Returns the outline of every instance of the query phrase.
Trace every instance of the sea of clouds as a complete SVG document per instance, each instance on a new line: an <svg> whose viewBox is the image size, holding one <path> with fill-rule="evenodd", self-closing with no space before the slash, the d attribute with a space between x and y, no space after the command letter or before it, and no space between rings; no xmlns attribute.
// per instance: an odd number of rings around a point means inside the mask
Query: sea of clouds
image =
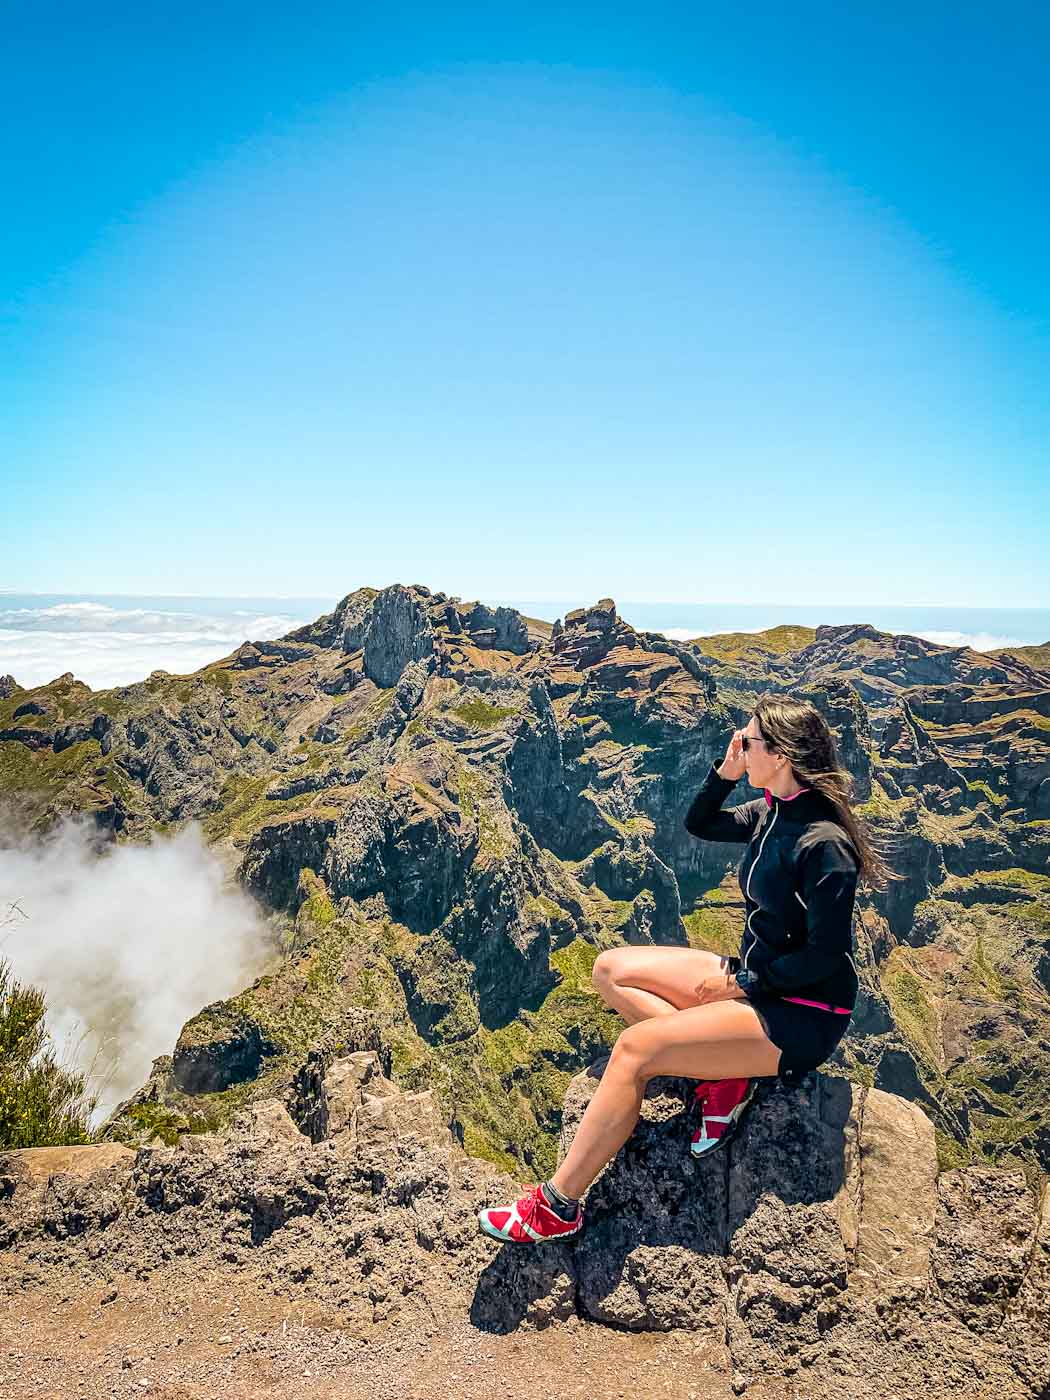
<svg viewBox="0 0 1050 1400"><path fill-rule="evenodd" d="M280 951L279 935L261 907L232 879L206 845L196 823L144 845L98 847L96 828L87 818L64 819L46 838L26 838L0 823L0 917L0 952L18 981L39 987L47 997L47 1023L59 1059L84 1071L100 1099L91 1120L93 1126L146 1080L155 1056L172 1051L182 1025L207 1004L243 990Z"/></svg>
<svg viewBox="0 0 1050 1400"><path fill-rule="evenodd" d="M189 673L230 653L245 640L272 639L315 619L324 609L305 615L231 606L225 613L195 611L189 604L184 610L121 606L92 601L70 601L41 606L4 607L0 596L0 674L9 673L25 688L47 683L67 671L95 689L126 685L146 678L156 668L179 675Z"/></svg>

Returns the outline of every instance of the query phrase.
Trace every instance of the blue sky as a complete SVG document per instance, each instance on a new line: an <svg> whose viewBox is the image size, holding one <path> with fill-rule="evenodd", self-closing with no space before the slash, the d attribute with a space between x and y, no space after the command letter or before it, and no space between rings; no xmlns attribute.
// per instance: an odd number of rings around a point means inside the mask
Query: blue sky
<svg viewBox="0 0 1050 1400"><path fill-rule="evenodd" d="M1048 605L1050 489L1050 170L1046 84L1050 21L1038 5L557 6L324 6L4 6L6 119L0 137L8 206L0 235L3 514L0 518L0 590L339 596L363 584L421 583L459 596L1015 607Z"/></svg>

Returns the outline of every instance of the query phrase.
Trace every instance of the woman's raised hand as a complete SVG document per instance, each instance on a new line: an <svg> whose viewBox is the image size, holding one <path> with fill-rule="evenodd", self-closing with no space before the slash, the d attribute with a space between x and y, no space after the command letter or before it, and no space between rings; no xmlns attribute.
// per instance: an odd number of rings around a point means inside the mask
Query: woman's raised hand
<svg viewBox="0 0 1050 1400"><path fill-rule="evenodd" d="M744 775L746 768L746 762L741 740L744 730L735 730L731 738L724 758L718 769L720 776L734 782Z"/></svg>

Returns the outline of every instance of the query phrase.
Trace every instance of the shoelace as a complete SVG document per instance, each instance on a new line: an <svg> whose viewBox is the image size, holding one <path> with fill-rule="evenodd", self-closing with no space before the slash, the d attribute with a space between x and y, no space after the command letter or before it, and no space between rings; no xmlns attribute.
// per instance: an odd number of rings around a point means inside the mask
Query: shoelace
<svg viewBox="0 0 1050 1400"><path fill-rule="evenodd" d="M537 1212L541 1198L540 1184L530 1188L527 1196L518 1203L518 1214L523 1224L531 1224Z"/></svg>

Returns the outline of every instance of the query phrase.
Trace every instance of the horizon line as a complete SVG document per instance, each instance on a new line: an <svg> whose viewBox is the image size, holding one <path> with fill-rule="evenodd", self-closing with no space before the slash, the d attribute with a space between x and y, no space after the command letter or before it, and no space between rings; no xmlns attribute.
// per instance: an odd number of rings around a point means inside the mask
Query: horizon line
<svg viewBox="0 0 1050 1400"><path fill-rule="evenodd" d="M724 607L766 609L808 609L826 607L888 608L957 611L1022 611L1043 612L1050 611L1050 605L910 602L906 603L869 601L855 604L823 603L741 602L730 600L665 599L661 600L625 599L615 606L674 607ZM321 601L331 595L316 593L292 594L229 594L216 592L194 593L147 593L88 590L38 590L0 587L0 598L7 596L74 598L80 597L152 599L217 599L227 601L263 601L276 602ZM563 596L546 598L519 596L508 601L526 603L565 603L573 600ZM358 590L352 589L347 593L337 594L337 601ZM479 594L473 601L485 601ZM576 606L586 607L594 604L581 603Z"/></svg>

